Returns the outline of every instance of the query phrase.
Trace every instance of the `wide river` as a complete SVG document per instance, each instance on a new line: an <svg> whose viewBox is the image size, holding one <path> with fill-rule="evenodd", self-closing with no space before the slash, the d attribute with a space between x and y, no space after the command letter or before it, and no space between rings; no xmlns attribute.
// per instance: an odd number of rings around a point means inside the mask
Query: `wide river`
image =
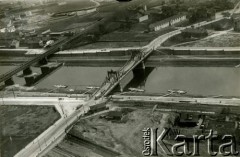
<svg viewBox="0 0 240 157"><path fill-rule="evenodd" d="M208 95L217 96L221 95L226 96L240 96L240 68L234 68L212 67L158 67L153 70L147 79L145 85L140 88L144 88L146 93L166 93L170 89L177 89L186 91L190 94L199 95ZM39 88L54 88L54 85L60 84L63 85L67 85L69 89L83 89L89 86L100 86L106 76L108 70L114 70L119 68L113 67L68 67L66 66L61 68L48 77L43 80L38 84L36 86ZM7 66L0 66L0 74L1 74L14 67ZM14 77L14 81L18 84L23 84L24 80L17 77ZM40 70L36 68L32 70L38 74Z"/></svg>

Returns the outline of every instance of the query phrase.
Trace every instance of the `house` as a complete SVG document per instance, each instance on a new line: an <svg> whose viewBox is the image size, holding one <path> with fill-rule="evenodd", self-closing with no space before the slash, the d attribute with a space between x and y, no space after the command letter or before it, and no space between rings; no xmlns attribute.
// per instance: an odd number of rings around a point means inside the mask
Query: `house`
<svg viewBox="0 0 240 157"><path fill-rule="evenodd" d="M176 15L174 16L173 16L169 18L163 20L149 25L149 29L152 31L158 31L160 30L168 27L181 22L186 20L186 15Z"/></svg>
<svg viewBox="0 0 240 157"><path fill-rule="evenodd" d="M10 48L18 48L20 44L21 43L17 40L13 40L10 45Z"/></svg>
<svg viewBox="0 0 240 157"><path fill-rule="evenodd" d="M134 22L140 22L138 23L148 20L149 16L148 18L148 15L138 13L133 15L129 18Z"/></svg>
<svg viewBox="0 0 240 157"><path fill-rule="evenodd" d="M97 9L95 8L91 8L93 9L88 9L84 10L76 11L76 15L79 16L92 13L97 11Z"/></svg>
<svg viewBox="0 0 240 157"><path fill-rule="evenodd" d="M177 126L184 127L193 127L197 126L201 117L201 116L195 114L187 113L181 113L177 123L179 125Z"/></svg>
<svg viewBox="0 0 240 157"><path fill-rule="evenodd" d="M138 22L142 22L148 20L148 15L142 15L144 16L140 16L136 17L138 18Z"/></svg>

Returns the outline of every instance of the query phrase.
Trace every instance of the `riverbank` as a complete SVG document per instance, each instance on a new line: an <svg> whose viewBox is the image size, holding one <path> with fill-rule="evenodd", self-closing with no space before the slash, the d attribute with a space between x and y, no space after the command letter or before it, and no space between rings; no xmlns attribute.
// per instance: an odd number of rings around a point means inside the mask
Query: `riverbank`
<svg viewBox="0 0 240 157"><path fill-rule="evenodd" d="M167 66L186 67L184 66L193 67L233 67L239 65L240 60L240 56L238 55L231 56L227 55L211 55L213 56L205 55L196 55L198 56L192 55L173 55L153 54L148 58L146 62L146 66L151 67ZM66 67L67 66L76 66L97 67L119 67L123 66L129 59L131 57L127 55L119 56L118 55L112 56L76 56L72 55L74 56L62 57L55 56L49 59L49 62L57 62L64 63ZM0 60L0 66L17 66L23 63L32 58L33 57L1 57Z"/></svg>

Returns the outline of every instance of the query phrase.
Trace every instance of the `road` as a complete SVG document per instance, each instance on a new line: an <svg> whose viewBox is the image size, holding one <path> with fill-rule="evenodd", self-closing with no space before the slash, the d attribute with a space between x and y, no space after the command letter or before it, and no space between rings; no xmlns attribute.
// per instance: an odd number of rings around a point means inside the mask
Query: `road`
<svg viewBox="0 0 240 157"><path fill-rule="evenodd" d="M72 98L64 97L58 98L60 97L46 97L42 96L44 97L8 97L0 98L0 105L21 105L28 106L26 105L33 106L48 106L50 105L55 106L55 107L61 115L62 117L71 115L76 109L76 108L80 106L85 102L83 98L81 99Z"/></svg>
<svg viewBox="0 0 240 157"><path fill-rule="evenodd" d="M57 56L59 53L59 55L63 55L70 54L68 55L83 54L89 54L94 53L92 54L101 53L107 53L117 51L122 51L135 50L139 50L143 47L139 47L135 46L137 47L131 47L115 48L107 48L91 49L79 49L73 50L75 49L71 50L72 49L68 50L67 50L56 52ZM30 51L26 52L26 55L30 56L42 54L44 52L40 51L36 50L37 51Z"/></svg>
<svg viewBox="0 0 240 157"><path fill-rule="evenodd" d="M70 115L66 117L62 118L58 121L52 126L50 127L32 142L29 144L23 149L18 153L14 156L19 157L32 157L40 155L42 151L49 147L53 147L54 141L59 141L59 139L64 137L66 129L74 124L78 119L81 116L85 113L89 111L90 107L107 101L102 97L101 97L96 100L94 98L87 101L82 104L82 107L77 110L76 110ZM182 29L185 29L183 28L180 29L163 35L152 41L148 46L144 46L143 48L143 52L142 53L147 55L150 54L149 52L158 47L169 38L173 36L181 33L181 29ZM138 61L133 64L131 60L126 66L125 66L118 71L124 70L125 71L127 69L123 69L127 67L128 70L136 64L138 64L139 59ZM198 27L217 21L216 19L215 21L207 22L202 22L198 24L196 24L196 27ZM109 88L107 84L106 86L103 86L103 88ZM170 100L166 100L164 101L168 101ZM109 85L112 86L114 85ZM204 100L207 101L209 100Z"/></svg>
<svg viewBox="0 0 240 157"><path fill-rule="evenodd" d="M93 99L86 101L83 102L78 100L78 101L81 106L80 108L76 110L71 114L67 116L63 117L59 120L53 125L46 130L40 135L32 142L30 143L23 149L14 156L16 157L33 157L42 155L41 153L45 152L45 150L53 147L54 146L64 138L66 133L66 129L72 126L79 118L80 117L89 111L89 106L91 106L102 103L106 102L106 99L92 100Z"/></svg>
<svg viewBox="0 0 240 157"><path fill-rule="evenodd" d="M203 104L212 105L231 106L240 106L240 99L238 98L230 98L232 99L224 98L212 98L214 97L198 98L180 97L173 97L155 96L134 96L118 95L114 95L110 98L114 101L125 102L129 101L144 102L154 102L173 103L184 103L182 102L193 104Z"/></svg>
<svg viewBox="0 0 240 157"><path fill-rule="evenodd" d="M225 52L232 51L238 51L236 52L240 51L240 47L161 47L157 49L160 50L168 50L183 51L227 51Z"/></svg>

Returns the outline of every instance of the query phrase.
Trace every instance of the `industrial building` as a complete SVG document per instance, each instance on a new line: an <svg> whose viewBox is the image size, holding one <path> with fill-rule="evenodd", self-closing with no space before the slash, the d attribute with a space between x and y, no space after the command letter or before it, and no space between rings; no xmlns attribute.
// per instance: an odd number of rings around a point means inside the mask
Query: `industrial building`
<svg viewBox="0 0 240 157"><path fill-rule="evenodd" d="M186 15L177 15L173 16L169 18L163 20L149 25L149 29L152 31L158 31L165 28L181 22L186 20Z"/></svg>
<svg viewBox="0 0 240 157"><path fill-rule="evenodd" d="M133 17L129 18L134 22L139 22L140 23L145 21L149 19L149 16L147 15L145 15L138 13L135 15L135 14L131 16Z"/></svg>
<svg viewBox="0 0 240 157"><path fill-rule="evenodd" d="M142 15L144 16L140 16L136 17L138 18L138 22L142 22L148 20L148 15Z"/></svg>

